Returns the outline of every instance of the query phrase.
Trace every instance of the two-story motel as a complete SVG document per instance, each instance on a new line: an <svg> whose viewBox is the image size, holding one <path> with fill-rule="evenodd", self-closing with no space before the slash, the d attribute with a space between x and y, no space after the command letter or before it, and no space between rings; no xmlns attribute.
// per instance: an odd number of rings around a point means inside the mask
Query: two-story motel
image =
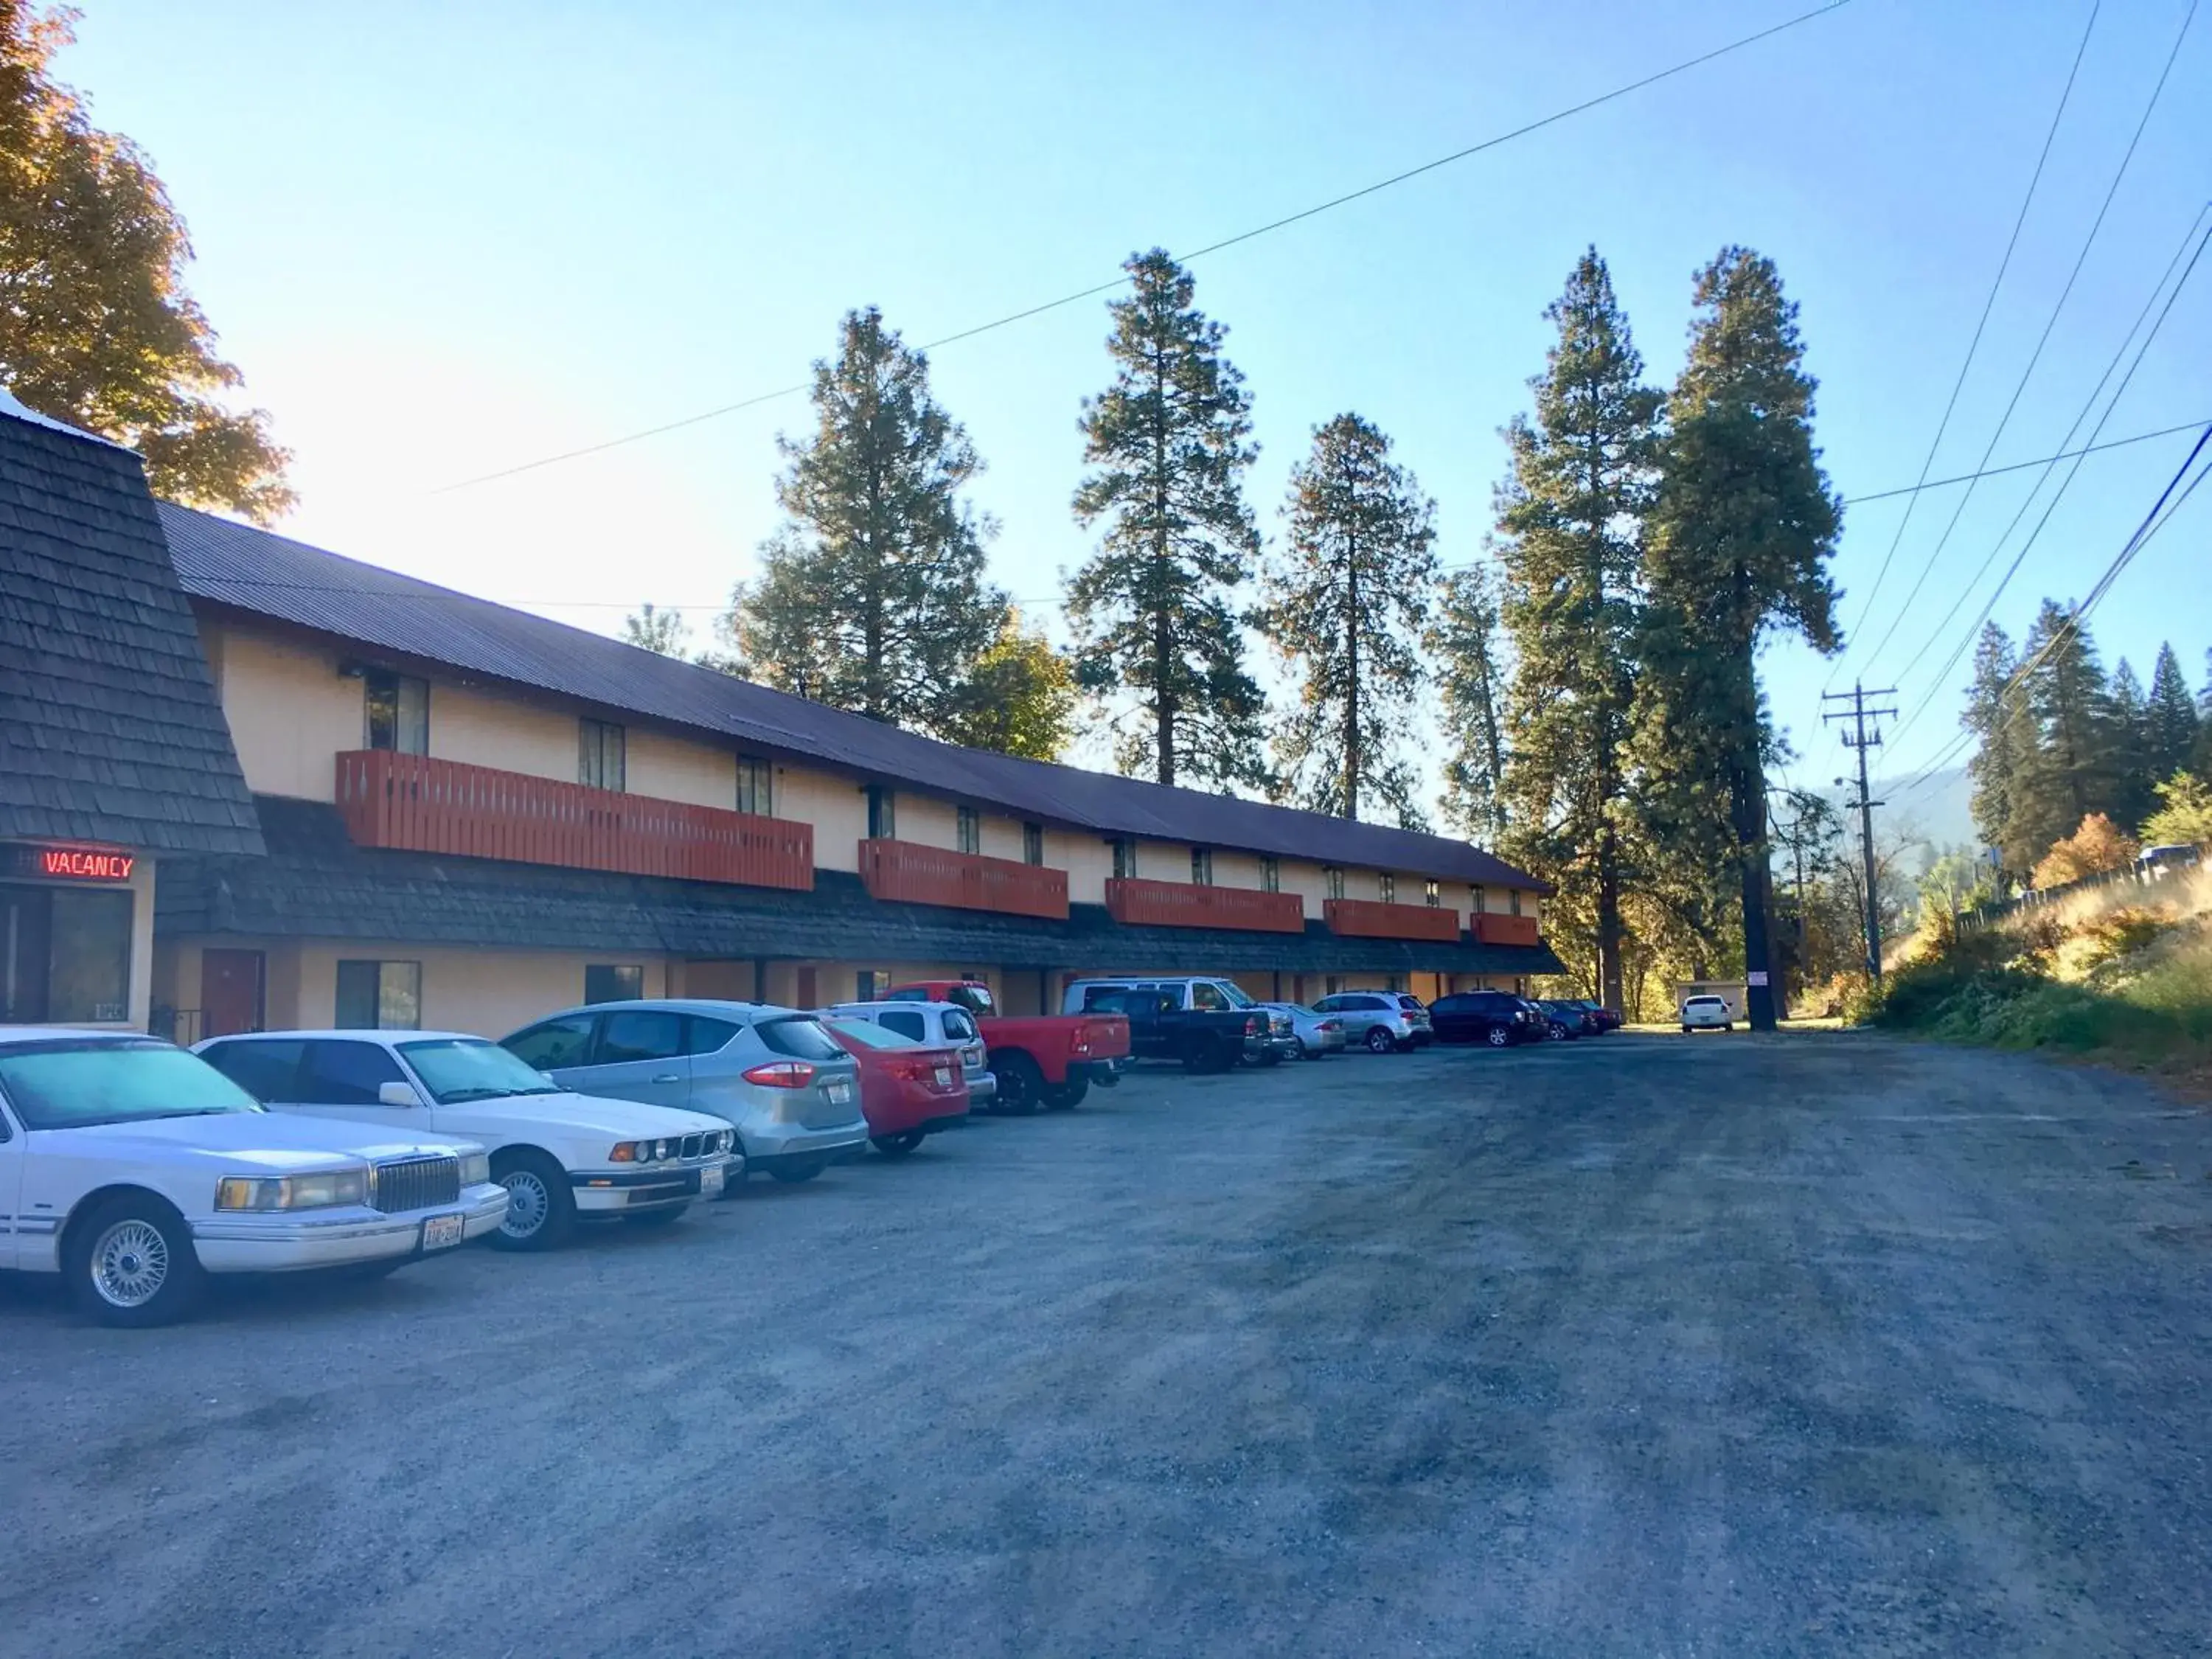
<svg viewBox="0 0 2212 1659"><path fill-rule="evenodd" d="M952 746L195 511L159 503L158 523L252 805L231 841L165 856L152 901L149 999L131 1017L184 1038L269 1025L422 1025L499 1033L557 1006L641 994L755 998L805 1006L863 995L897 977L959 974L987 980L1011 1012L1055 1007L1066 976L1092 972L1223 973L1258 995L1306 1000L1334 988L1511 987L1559 968L1539 933L1543 884L1463 842Z"/></svg>

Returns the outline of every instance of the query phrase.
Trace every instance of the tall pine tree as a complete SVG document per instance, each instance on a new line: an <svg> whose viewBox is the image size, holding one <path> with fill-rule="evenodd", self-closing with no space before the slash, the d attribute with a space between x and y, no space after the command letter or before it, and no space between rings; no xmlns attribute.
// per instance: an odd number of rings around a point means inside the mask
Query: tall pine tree
<svg viewBox="0 0 2212 1659"><path fill-rule="evenodd" d="M1282 551L1266 574L1261 626L1297 685L1297 706L1277 729L1274 749L1281 789L1314 810L1358 819L1364 807L1386 807L1392 820L1408 828L1421 825L1417 770L1397 743L1424 674L1419 643L1437 573L1432 545L1434 506L1410 472L1391 461L1389 440L1356 414L1343 414L1316 430L1310 455L1292 471L1285 513L1289 527Z"/></svg>
<svg viewBox="0 0 2212 1659"><path fill-rule="evenodd" d="M921 729L951 720L966 707L975 665L998 641L1010 607L1005 592L984 581L984 543L993 526L962 499L981 465L963 428L932 398L924 355L905 346L872 307L845 316L836 359L816 362L812 393L817 428L803 441L779 441L788 466L777 483L777 497L790 520L763 549L763 573L738 593L732 629L744 656L767 683L880 720Z"/></svg>
<svg viewBox="0 0 2212 1659"><path fill-rule="evenodd" d="M1804 372L1796 304L1785 298L1773 263L1748 249L1731 246L1697 275L1688 357L1669 403L1660 485L1650 523L1648 567L1652 606L1677 647L1662 659L1675 673L1646 672L1644 695L1666 706L1654 719L1638 721L1644 737L1662 736L1655 757L1675 755L1711 769L1699 782L1709 799L1727 801L1746 958L1752 978L1748 1012L1754 1029L1774 1021L1769 927L1771 906L1765 766L1768 737L1757 679L1757 649L1774 632L1795 633L1824 653L1838 647L1833 588L1826 570L1840 527L1841 509L1820 465L1812 431L1815 382Z"/></svg>
<svg viewBox="0 0 2212 1659"><path fill-rule="evenodd" d="M2029 765L2035 734L2024 694L2011 687L2019 661L2008 636L1997 623L1986 623L1974 648L1974 680L1968 690L1963 723L1978 739L1967 769L1972 789L1970 807L1978 834L1985 846L1996 848L2003 872L2021 882L2048 846L2030 846L2022 833L2024 822L2019 809L2021 775Z"/></svg>
<svg viewBox="0 0 2212 1659"><path fill-rule="evenodd" d="M2015 835L2024 848L2033 848L2037 861L2059 840L2074 834L2086 816L2112 810L2116 775L2109 755L2112 729L2110 691L2092 639L2068 609L2046 598L2021 649L2024 661L2031 664L2022 689L2035 734L2016 775Z"/></svg>
<svg viewBox="0 0 2212 1659"><path fill-rule="evenodd" d="M1445 580L1424 644L1434 664L1443 740L1442 815L1447 825L1485 847L1496 847L1503 837L1505 755L1503 720L1505 686L1500 656L1502 642L1496 575L1488 560L1454 571Z"/></svg>
<svg viewBox="0 0 2212 1659"><path fill-rule="evenodd" d="M2148 696L2149 763L2156 781L2163 781L2190 765L2197 738L2199 719L2179 661L2171 644L2162 644L2156 659Z"/></svg>
<svg viewBox="0 0 2212 1659"><path fill-rule="evenodd" d="M1082 526L1104 525L1102 545L1069 579L1066 605L1079 685L1099 702L1132 696L1145 714L1144 727L1116 731L1115 761L1126 773L1148 773L1160 783L1259 784L1267 775L1261 749L1264 696L1245 666L1238 591L1253 571L1260 538L1242 494L1242 478L1256 455L1243 378L1221 353L1225 329L1195 308L1191 276L1158 248L1126 262L1133 292L1109 306L1114 381L1102 395L1085 401L1081 425L1090 471L1075 493L1073 509Z"/></svg>
<svg viewBox="0 0 2212 1659"><path fill-rule="evenodd" d="M2150 709L2148 696L2130 663L2123 657L2111 676L2107 710L2107 761L2112 774L2110 814L2123 829L2131 831L2156 807L2155 785L2161 778L2155 769Z"/></svg>
<svg viewBox="0 0 2212 1659"><path fill-rule="evenodd" d="M1623 1006L1624 744L1627 736L1638 623L1641 526L1654 487L1661 392L1642 383L1643 367L1604 264L1593 247L1578 262L1562 295L1544 313L1559 331L1544 374L1531 380L1535 418L1516 417L1506 431L1513 471L1498 492L1498 551L1506 582L1500 611L1517 658L1508 702L1509 753L1504 773L1508 853L1559 883L1563 902L1554 907L1558 943L1583 945L1606 1005Z"/></svg>

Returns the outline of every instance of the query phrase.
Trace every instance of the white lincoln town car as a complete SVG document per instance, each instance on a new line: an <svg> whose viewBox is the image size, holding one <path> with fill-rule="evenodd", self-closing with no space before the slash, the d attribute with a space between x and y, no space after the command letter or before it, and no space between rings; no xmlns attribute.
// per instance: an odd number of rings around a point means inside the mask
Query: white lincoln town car
<svg viewBox="0 0 2212 1659"><path fill-rule="evenodd" d="M330 1271L370 1278L497 1230L507 1211L507 1192L491 1180L486 1151L476 1143L271 1115L212 1067L169 1043L143 1036L45 1028L0 1030L0 1269L63 1275L76 1304L104 1323L130 1327L157 1325L189 1313L211 1273Z"/></svg>

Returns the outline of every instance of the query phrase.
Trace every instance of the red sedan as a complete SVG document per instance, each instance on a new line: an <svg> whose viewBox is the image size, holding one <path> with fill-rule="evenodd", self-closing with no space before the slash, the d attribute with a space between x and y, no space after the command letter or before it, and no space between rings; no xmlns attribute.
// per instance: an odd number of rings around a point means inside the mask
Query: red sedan
<svg viewBox="0 0 2212 1659"><path fill-rule="evenodd" d="M917 1149L927 1136L961 1122L969 1113L969 1095L957 1048L921 1045L866 1020L824 1018L821 1023L858 1063L862 1108L873 1146L885 1155L902 1157Z"/></svg>

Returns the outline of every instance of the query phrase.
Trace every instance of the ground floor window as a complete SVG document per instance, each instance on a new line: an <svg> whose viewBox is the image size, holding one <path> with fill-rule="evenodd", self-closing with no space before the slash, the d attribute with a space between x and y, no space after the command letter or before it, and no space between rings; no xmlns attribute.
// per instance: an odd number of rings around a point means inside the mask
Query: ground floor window
<svg viewBox="0 0 2212 1659"><path fill-rule="evenodd" d="M133 896L128 890L90 890L57 886L0 884L0 1023L89 1023L128 1020Z"/></svg>
<svg viewBox="0 0 2212 1659"><path fill-rule="evenodd" d="M863 1002L872 1001L878 999L889 982L889 975L876 969L858 969L855 977L855 1000Z"/></svg>
<svg viewBox="0 0 2212 1659"><path fill-rule="evenodd" d="M417 961L385 961L348 959L337 963L336 1027L339 1029L416 1030L421 1027L421 963Z"/></svg>
<svg viewBox="0 0 2212 1659"><path fill-rule="evenodd" d="M644 995L642 965L633 964L590 964L586 967L584 1001L588 1004L639 1000Z"/></svg>

